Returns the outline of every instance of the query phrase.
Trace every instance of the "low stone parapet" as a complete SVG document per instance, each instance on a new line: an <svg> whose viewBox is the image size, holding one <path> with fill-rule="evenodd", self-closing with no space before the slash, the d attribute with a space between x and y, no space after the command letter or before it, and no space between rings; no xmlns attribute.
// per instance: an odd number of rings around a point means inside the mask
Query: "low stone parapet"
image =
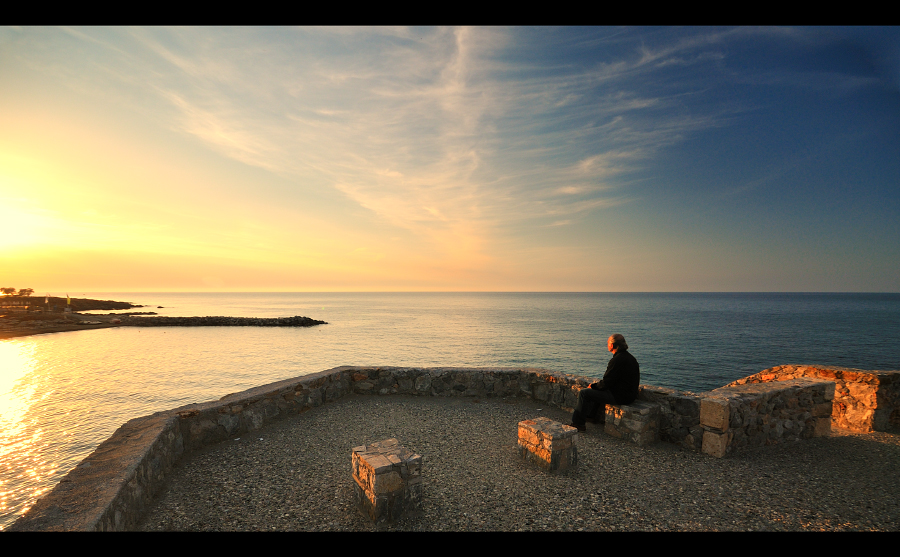
<svg viewBox="0 0 900 557"><path fill-rule="evenodd" d="M168 474L183 454L261 428L276 421L305 412L353 393L366 394L406 394L423 396L510 397L530 398L571 411L577 399L577 391L589 384L588 378L536 368L430 368L343 366L273 383L226 395L219 400L188 405L132 420L121 427L5 531L126 531L135 527L142 514L165 483Z"/></svg>
<svg viewBox="0 0 900 557"><path fill-rule="evenodd" d="M604 431L609 435L643 446L651 444L659 439L660 411L660 404L637 400L628 405L606 405L606 411Z"/></svg>
<svg viewBox="0 0 900 557"><path fill-rule="evenodd" d="M573 427L562 424L545 417L540 417L522 421L518 425L518 450L520 456L549 472L565 472L577 465L577 452L578 430Z"/></svg>
<svg viewBox="0 0 900 557"><path fill-rule="evenodd" d="M353 391L360 394L388 395L397 394L421 396L493 398L524 397L547 403L571 412L577 403L578 391L589 386L590 378L535 368L424 368L402 367L356 367L350 375L350 384Z"/></svg>
<svg viewBox="0 0 900 557"><path fill-rule="evenodd" d="M302 413L353 393L375 395L404 394L423 396L478 397L491 398L524 397L572 412L580 390L589 386L591 378L532 368L430 368L345 366L256 387L225 396L219 400L190 405L131 420L113 434L5 531L79 531L128 530L134 528L152 499L164 485L169 472L185 453L261 428L280 419ZM825 434L830 423L831 404L823 404L822 394L798 394L795 398L807 408L791 415L810 414L805 418L781 418L782 407L793 408L790 396L763 412L741 396L719 390L698 394L642 385L639 400L659 404L659 440L677 443L686 448L717 454L755 444L763 435L751 428L766 425L775 432L772 441L792 438L793 431L805 431L804 435ZM727 429L701 424L703 404L722 405L725 399ZM890 372L871 372L889 374L879 378L890 402L893 391L884 388L889 380L894 389L900 384ZM835 382L829 382L833 397ZM570 464L577 460L573 450ZM814 428L808 421L816 417ZM717 442L722 449L713 449Z"/></svg>
<svg viewBox="0 0 900 557"><path fill-rule="evenodd" d="M700 406L700 423L704 430L702 442L702 452L717 457L722 457L729 453L749 448L798 440L806 438L829 435L831 426L831 411L835 385L830 381L802 378L787 381L739 385L724 387L703 393Z"/></svg>
<svg viewBox="0 0 900 557"><path fill-rule="evenodd" d="M162 414L155 414L128 421L64 477L51 492L37 501L24 516L3 531L123 531L135 526L150 506L153 497L158 491L185 451L177 416Z"/></svg>
<svg viewBox="0 0 900 557"><path fill-rule="evenodd" d="M686 449L700 452L702 444L703 430L700 424L700 406L701 396L692 392L648 385L642 385L639 391L638 400L656 404L660 407L659 418L659 441L677 444Z"/></svg>
<svg viewBox="0 0 900 557"><path fill-rule="evenodd" d="M836 385L832 414L832 422L835 427L866 433L876 431L900 431L900 371L875 371L807 365L784 365L774 367L730 383L726 387L749 384L785 381L803 377L833 381Z"/></svg>

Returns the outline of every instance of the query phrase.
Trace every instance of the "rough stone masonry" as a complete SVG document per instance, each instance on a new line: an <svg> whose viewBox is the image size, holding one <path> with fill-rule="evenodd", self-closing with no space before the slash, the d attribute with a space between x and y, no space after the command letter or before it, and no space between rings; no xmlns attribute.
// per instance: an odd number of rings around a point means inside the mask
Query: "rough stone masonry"
<svg viewBox="0 0 900 557"><path fill-rule="evenodd" d="M5 531L126 531L139 521L154 495L162 489L171 470L183 455L295 414L303 413L351 394L489 398L525 397L572 412L580 389L589 387L590 378L533 368L430 368L343 366L226 395L219 400L192 404L128 421ZM769 387L783 393L775 397L771 391L755 393L717 390L699 394L643 384L639 399L660 405L659 439L698 452L709 442L706 453L720 456L757 445L827 434L830 419L826 397L834 400L835 416L848 420L855 404L871 408L872 423L859 423L857 431L900 428L900 371L829 370L802 366L784 366L732 383L789 381L808 368L818 380L840 385L839 393L793 393L795 386L788 384ZM722 411L703 415L717 420L700 420L704 401ZM851 400L841 394L841 388L856 397ZM785 409L796 417L782 416ZM845 426L835 418L837 427Z"/></svg>
<svg viewBox="0 0 900 557"><path fill-rule="evenodd" d="M533 462L543 469L552 472L564 472L574 467L577 463L577 452L578 430L573 427L559 423L546 417L540 417L522 421L518 425L518 448L520 456Z"/></svg>
<svg viewBox="0 0 900 557"><path fill-rule="evenodd" d="M406 516L415 514L421 511L423 486L421 474L423 457L401 446L397 439L392 438L383 441L356 447L352 451L352 476L355 483L354 490L357 505L361 512L375 522L395 522Z"/></svg>

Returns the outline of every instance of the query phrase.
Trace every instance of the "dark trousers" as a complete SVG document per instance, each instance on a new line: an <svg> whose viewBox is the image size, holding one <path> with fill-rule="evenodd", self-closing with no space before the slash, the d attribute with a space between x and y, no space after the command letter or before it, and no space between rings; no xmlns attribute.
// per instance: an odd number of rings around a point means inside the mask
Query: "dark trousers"
<svg viewBox="0 0 900 557"><path fill-rule="evenodd" d="M578 396L578 400L572 416L572 423L583 426L586 422L586 418L594 418L599 410L605 412L605 404L617 404L611 391L604 389L595 389L587 388L580 391Z"/></svg>

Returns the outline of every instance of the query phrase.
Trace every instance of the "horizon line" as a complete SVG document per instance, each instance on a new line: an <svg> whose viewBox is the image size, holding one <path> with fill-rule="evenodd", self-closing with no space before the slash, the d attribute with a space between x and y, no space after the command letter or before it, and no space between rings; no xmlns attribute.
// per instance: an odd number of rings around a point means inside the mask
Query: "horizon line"
<svg viewBox="0 0 900 557"><path fill-rule="evenodd" d="M790 290L711 290L705 291L695 290L691 291L673 290L636 291L546 290L282 290L135 290L73 290L53 289L55 290L43 292L36 290L30 297L57 296L56 292L92 294L96 293L168 294L354 294L447 294L451 293L468 294L482 293L489 294L509 294L516 293L545 294L900 294L900 291L834 291Z"/></svg>

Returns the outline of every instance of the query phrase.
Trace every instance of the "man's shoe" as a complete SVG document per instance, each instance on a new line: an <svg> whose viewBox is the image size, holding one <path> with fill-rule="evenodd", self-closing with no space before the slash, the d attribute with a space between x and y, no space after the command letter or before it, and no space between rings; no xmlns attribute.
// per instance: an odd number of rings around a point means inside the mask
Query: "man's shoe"
<svg viewBox="0 0 900 557"><path fill-rule="evenodd" d="M601 425L605 424L605 416L603 419L599 418L587 418L586 421L594 424Z"/></svg>
<svg viewBox="0 0 900 557"><path fill-rule="evenodd" d="M576 428L579 432L586 432L586 426L584 425L580 425L573 423L569 424L570 425L568 426Z"/></svg>

